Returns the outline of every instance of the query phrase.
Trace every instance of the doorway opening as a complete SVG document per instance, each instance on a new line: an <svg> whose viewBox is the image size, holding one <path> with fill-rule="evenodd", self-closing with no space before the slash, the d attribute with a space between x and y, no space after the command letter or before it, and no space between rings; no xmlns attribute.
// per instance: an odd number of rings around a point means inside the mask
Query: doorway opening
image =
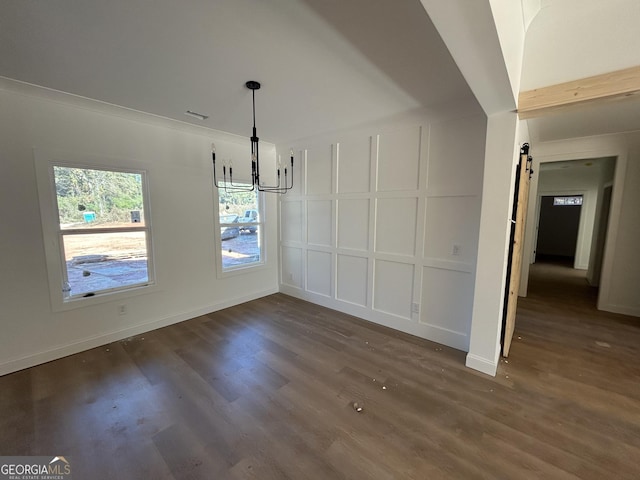
<svg viewBox="0 0 640 480"><path fill-rule="evenodd" d="M565 196L545 196L541 196L538 229L538 233L535 254L536 262L555 263L573 268L575 261L583 199L583 195Z"/></svg>
<svg viewBox="0 0 640 480"><path fill-rule="evenodd" d="M593 309L597 308L598 289L603 263L616 158L612 157L541 163L538 178L535 224L535 234L531 256L530 274L535 276L538 284L548 275L554 289L573 289L577 282L583 286L593 304ZM563 278L567 285L562 285Z"/></svg>

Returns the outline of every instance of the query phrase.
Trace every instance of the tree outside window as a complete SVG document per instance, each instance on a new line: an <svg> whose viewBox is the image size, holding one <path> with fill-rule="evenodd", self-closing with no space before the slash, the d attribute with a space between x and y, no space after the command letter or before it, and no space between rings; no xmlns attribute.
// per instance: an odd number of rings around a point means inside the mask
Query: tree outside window
<svg viewBox="0 0 640 480"><path fill-rule="evenodd" d="M146 218L145 197L145 174L139 171L117 171L61 165L53 165L53 174L58 220L57 224L62 258L63 290L64 302L101 293L116 291L149 284L153 279L151 264L149 256L151 239L149 226Z"/></svg>

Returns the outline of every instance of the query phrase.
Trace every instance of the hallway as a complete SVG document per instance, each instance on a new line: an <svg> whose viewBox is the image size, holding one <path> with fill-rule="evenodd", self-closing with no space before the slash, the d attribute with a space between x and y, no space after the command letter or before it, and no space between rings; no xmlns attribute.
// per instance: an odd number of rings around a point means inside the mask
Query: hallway
<svg viewBox="0 0 640 480"><path fill-rule="evenodd" d="M553 355L560 355L563 362L576 362L580 363L597 358L598 363L607 361L625 364L638 375L637 361L640 343L640 318L600 311L596 309L598 289L589 285L586 279L586 271L573 269L565 263L557 261L547 261L531 264L528 297L519 299L512 355L518 357L519 351L517 344L518 336L528 338L529 342L536 341L536 346Z"/></svg>
<svg viewBox="0 0 640 480"><path fill-rule="evenodd" d="M559 262L531 264L528 297L519 299L514 338L509 360L502 359L498 375L515 377L527 383L540 382L532 390L540 390L544 399L551 391L560 396L555 398L554 408L568 405L565 420L616 439L612 444L613 449L627 448L631 443L637 445L640 437L640 354L640 318L600 311L596 309L597 289L588 285L585 271L573 269Z"/></svg>

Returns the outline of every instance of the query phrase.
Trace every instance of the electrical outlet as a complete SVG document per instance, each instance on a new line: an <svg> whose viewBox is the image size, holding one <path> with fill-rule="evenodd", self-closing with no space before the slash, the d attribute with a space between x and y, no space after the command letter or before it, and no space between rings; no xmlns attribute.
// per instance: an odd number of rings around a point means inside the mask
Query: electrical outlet
<svg viewBox="0 0 640 480"><path fill-rule="evenodd" d="M118 306L118 315L123 316L121 315L126 315L127 311L126 305L123 304Z"/></svg>
<svg viewBox="0 0 640 480"><path fill-rule="evenodd" d="M453 244L452 249L452 255L457 256L459 256L461 252L461 246L458 244Z"/></svg>
<svg viewBox="0 0 640 480"><path fill-rule="evenodd" d="M412 302L412 313L419 313L419 309L420 307L419 303L414 302L413 304Z"/></svg>

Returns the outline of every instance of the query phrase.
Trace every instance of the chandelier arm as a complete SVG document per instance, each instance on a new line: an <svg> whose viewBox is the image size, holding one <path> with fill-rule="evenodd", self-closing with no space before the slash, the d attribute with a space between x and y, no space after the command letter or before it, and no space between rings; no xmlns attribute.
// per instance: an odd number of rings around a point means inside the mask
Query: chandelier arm
<svg viewBox="0 0 640 480"><path fill-rule="evenodd" d="M215 187L226 191L249 192L256 190L266 192L283 194L292 189L294 184L294 160L293 151L291 149L290 172L285 165L283 179L280 165L278 165L277 172L277 185L261 185L259 155L259 138L257 135L256 120L255 91L261 87L260 83L256 81L248 81L245 85L248 89L252 90L252 117L253 121L252 134L250 138L251 146L251 185L250 187L245 184L234 184L232 166L229 166L229 181L227 181L226 174L226 165L223 161L223 177L220 183L216 169L216 164L215 145L212 145L213 178ZM289 184L288 177L291 173L291 180Z"/></svg>
<svg viewBox="0 0 640 480"><path fill-rule="evenodd" d="M226 191L240 191L249 192L255 190L255 186L252 182L251 188L245 187L247 186L234 185L232 179L232 167L229 168L230 172L230 178L228 183L226 177L226 167L227 166L223 165L223 178L221 183L217 178L216 165L216 159L215 148L212 143L212 162L213 168L214 186L219 189L222 189Z"/></svg>
<svg viewBox="0 0 640 480"><path fill-rule="evenodd" d="M267 186L269 185L263 186L258 185L259 192L260 191L279 193L285 193L293 188L294 180L293 172L294 164L294 160L293 151L292 149L290 158L291 172L291 183L292 184L288 185L287 180L288 172L286 166L284 169L284 185L281 185L280 167L278 170L278 180L277 185Z"/></svg>
<svg viewBox="0 0 640 480"><path fill-rule="evenodd" d="M232 168L230 165L229 170L230 176L228 185L225 181L225 189L236 191L249 192L254 191L255 187L255 185L252 181L251 186L252 187L247 187L247 184L235 184L233 183L232 172Z"/></svg>
<svg viewBox="0 0 640 480"><path fill-rule="evenodd" d="M216 188L224 188L224 183L226 183L226 167L223 166L223 180L222 185L219 181L217 177L216 168L216 158L215 147L213 143L212 145L212 156L213 172L214 184Z"/></svg>
<svg viewBox="0 0 640 480"><path fill-rule="evenodd" d="M291 163L291 185L287 187L286 176L287 178L287 170L285 166L285 188L287 188L289 190L293 188L293 184L294 180L293 171L294 159L293 152L292 150L290 159Z"/></svg>

